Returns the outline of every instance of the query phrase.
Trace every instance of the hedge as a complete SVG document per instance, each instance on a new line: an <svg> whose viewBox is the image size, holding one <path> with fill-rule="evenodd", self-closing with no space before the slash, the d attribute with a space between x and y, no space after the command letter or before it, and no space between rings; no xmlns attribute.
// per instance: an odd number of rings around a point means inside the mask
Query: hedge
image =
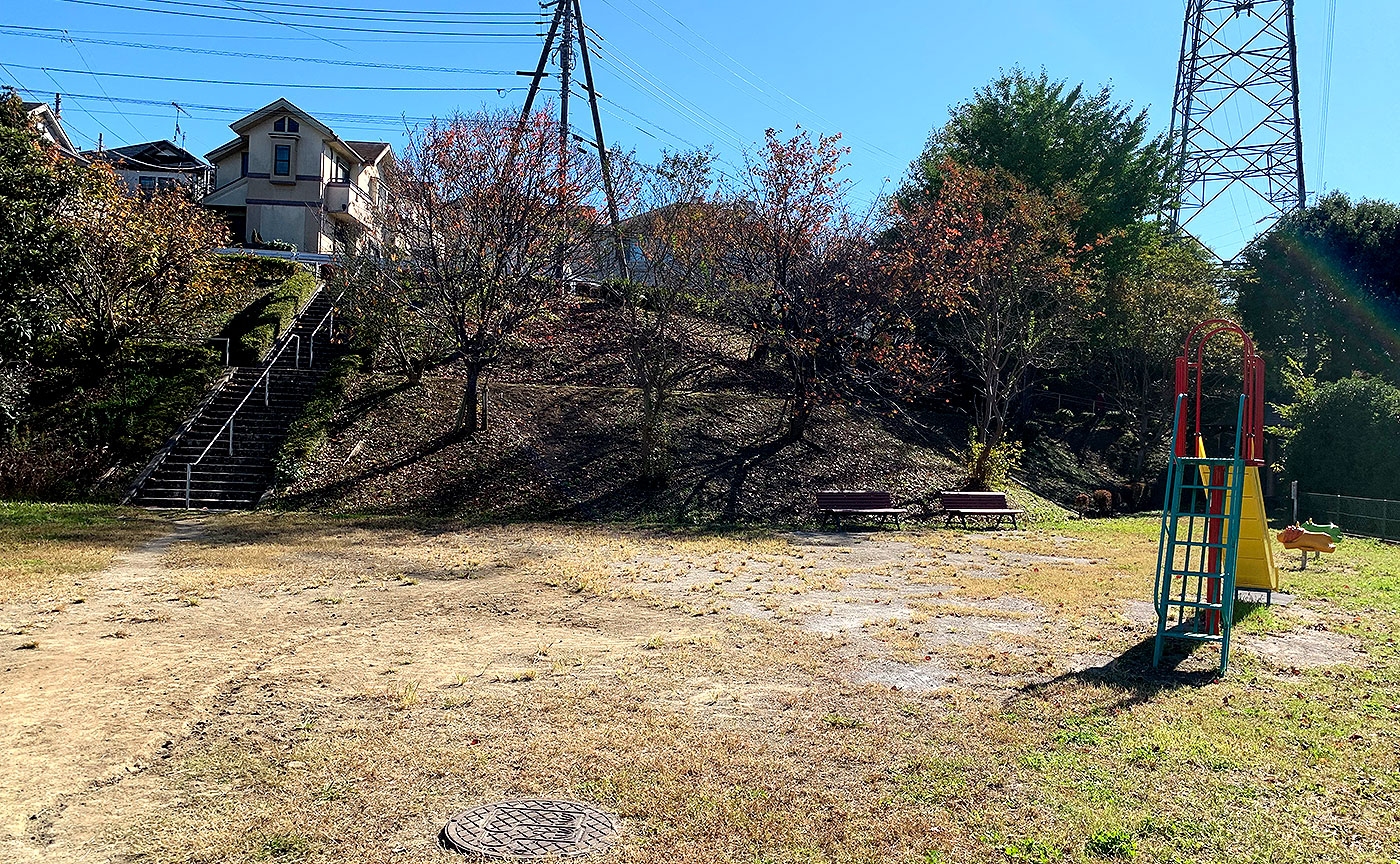
<svg viewBox="0 0 1400 864"><path fill-rule="evenodd" d="M230 340L231 365L248 365L258 363L277 339L291 324L297 312L316 290L315 278L310 272L302 271L290 276L279 283L269 292L235 315L225 327L220 336Z"/></svg>
<svg viewBox="0 0 1400 864"><path fill-rule="evenodd" d="M285 484L298 478L307 461L325 445L328 437L330 424L337 409L344 400L348 387L355 375L363 366L363 358L357 354L347 354L333 361L300 415L291 425L277 457L276 468L278 483Z"/></svg>

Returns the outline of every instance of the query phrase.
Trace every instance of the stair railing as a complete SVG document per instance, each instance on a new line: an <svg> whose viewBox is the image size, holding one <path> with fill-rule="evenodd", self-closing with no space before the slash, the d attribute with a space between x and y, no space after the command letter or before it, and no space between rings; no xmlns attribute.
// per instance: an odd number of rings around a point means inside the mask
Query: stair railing
<svg viewBox="0 0 1400 864"><path fill-rule="evenodd" d="M294 356L295 368L300 369L301 335L289 332L278 351L265 365L261 374L215 434L197 458L186 464L185 499L186 509L190 509L192 478L192 469L202 462L227 429L228 455L234 455L234 420L261 383L264 390L264 406L270 405L270 374L289 346L295 341L297 348ZM308 368L314 364L314 339L317 332L330 320L332 328L335 305L343 295L343 291L332 303L331 308L316 326L311 335L311 348Z"/></svg>
<svg viewBox="0 0 1400 864"><path fill-rule="evenodd" d="M323 326L327 328L326 340L330 341L333 337L334 320L336 305L343 296L343 292L336 299L329 310L309 336L309 355L308 368L314 367L315 339Z"/></svg>

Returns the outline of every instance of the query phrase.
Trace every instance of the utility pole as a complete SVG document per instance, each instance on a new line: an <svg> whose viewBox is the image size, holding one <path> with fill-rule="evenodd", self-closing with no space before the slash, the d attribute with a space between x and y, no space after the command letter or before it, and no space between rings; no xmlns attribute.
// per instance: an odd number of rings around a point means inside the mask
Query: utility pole
<svg viewBox="0 0 1400 864"><path fill-rule="evenodd" d="M571 0L558 0L558 15L562 16L562 28L563 32L559 58L560 72L560 127L559 166L561 191L568 182L568 162L572 145L569 116L574 46L574 10Z"/></svg>
<svg viewBox="0 0 1400 864"><path fill-rule="evenodd" d="M1306 205L1293 0L1187 0L1171 132L1179 197L1171 213L1172 226L1184 232L1204 210L1235 208L1241 199L1264 202L1267 211L1263 223Z"/></svg>
<svg viewBox="0 0 1400 864"><path fill-rule="evenodd" d="M560 72L560 141L559 150L561 189L568 183L567 167L574 139L593 146L598 152L613 242L615 260L620 278L628 278L625 249L621 231L610 155L605 143L596 87L592 72L587 30L583 22L580 0L554 0L555 12L535 71L516 73L531 78L531 84L520 118L521 131L528 120L543 79L547 76L546 70L556 39L560 42L559 60ZM570 100L573 81L574 44L576 40L582 59L584 84L592 117L595 140L590 142L572 134L569 121Z"/></svg>

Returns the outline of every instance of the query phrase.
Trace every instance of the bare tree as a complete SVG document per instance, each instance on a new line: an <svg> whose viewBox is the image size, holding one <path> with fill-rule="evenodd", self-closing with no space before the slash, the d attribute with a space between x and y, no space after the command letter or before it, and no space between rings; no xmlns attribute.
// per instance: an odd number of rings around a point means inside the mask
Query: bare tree
<svg viewBox="0 0 1400 864"><path fill-rule="evenodd" d="M433 123L410 134L410 144L390 175L386 225L386 258L402 302L410 305L417 319L436 332L464 368L465 380L457 425L468 436L479 429L479 392L485 375L523 323L536 315L572 274L592 261L605 227L593 200L599 187L597 157L571 153L565 171L560 168L557 125L543 112L522 120L505 113L480 112Z"/></svg>
<svg viewBox="0 0 1400 864"><path fill-rule="evenodd" d="M618 283L621 302L617 310L626 343L629 371L639 392L639 448L641 480L652 485L664 485L670 470L669 422L673 400L679 390L692 383L713 363L709 345L722 334L713 311L716 298L716 267L722 248L711 170L713 155L707 151L666 154L659 165L643 170L635 180L641 213L628 221L624 231L631 258L631 278Z"/></svg>

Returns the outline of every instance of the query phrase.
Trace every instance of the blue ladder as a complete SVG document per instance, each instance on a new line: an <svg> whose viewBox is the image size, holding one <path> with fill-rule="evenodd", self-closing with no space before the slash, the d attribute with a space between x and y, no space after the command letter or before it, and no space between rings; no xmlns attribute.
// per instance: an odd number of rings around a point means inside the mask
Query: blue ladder
<svg viewBox="0 0 1400 864"><path fill-rule="evenodd" d="M1246 397L1241 395L1233 458L1179 457L1178 439L1181 434L1181 395L1178 400L1161 526L1154 595L1158 623L1152 665L1160 666L1166 638L1220 643L1220 675L1227 670L1235 593L1236 566L1245 471L1241 443Z"/></svg>

